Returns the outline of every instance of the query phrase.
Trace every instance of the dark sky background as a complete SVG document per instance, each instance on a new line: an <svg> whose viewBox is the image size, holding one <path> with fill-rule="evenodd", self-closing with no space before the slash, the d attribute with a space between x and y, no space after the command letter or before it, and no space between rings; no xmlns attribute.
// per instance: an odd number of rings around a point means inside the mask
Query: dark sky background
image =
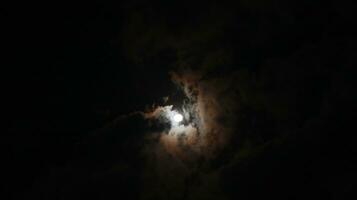
<svg viewBox="0 0 357 200"><path fill-rule="evenodd" d="M3 86L5 128L2 141L6 150L4 194L11 199L258 199L264 198L285 199L347 199L356 193L356 149L354 140L356 112L355 79L356 51L355 12L351 3L343 1L317 1L243 0L234 2L194 1L155 1L138 0L109 4L35 4L31 3L7 5L3 12L5 21L2 25L4 45ZM161 146L158 141L145 139L155 130L150 123L134 111L145 111L157 105L164 105L163 97L170 97L167 103L179 108L185 99L184 89L192 74L199 75L190 89L198 92L212 117L212 127L221 130L216 136L226 142L220 143L213 141L209 156L200 155L190 159L176 158L174 154L164 158L151 156L149 148ZM182 86L175 84L171 72L181 75ZM180 160L184 168L169 159ZM214 99L217 104L211 105L208 99Z"/></svg>

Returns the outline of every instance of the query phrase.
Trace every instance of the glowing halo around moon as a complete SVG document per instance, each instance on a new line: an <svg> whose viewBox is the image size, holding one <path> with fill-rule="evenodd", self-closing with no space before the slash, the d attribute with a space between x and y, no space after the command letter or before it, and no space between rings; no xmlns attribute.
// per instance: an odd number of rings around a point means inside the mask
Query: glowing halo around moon
<svg viewBox="0 0 357 200"><path fill-rule="evenodd" d="M169 119L171 123L171 127L175 127L180 126L181 122L184 120L184 116L177 111L175 110L171 110L172 106L170 106L165 113L165 114L167 118L168 119Z"/></svg>
<svg viewBox="0 0 357 200"><path fill-rule="evenodd" d="M183 116L180 114L178 113L173 116L173 120L178 123L182 121L183 120Z"/></svg>

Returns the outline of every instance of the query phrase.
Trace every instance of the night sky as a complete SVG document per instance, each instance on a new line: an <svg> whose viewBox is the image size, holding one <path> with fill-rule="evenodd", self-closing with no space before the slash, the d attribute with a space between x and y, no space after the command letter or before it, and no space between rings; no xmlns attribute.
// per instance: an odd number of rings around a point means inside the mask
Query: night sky
<svg viewBox="0 0 357 200"><path fill-rule="evenodd" d="M357 153L354 139L356 112L356 53L355 10L350 2L333 0L326 1L280 0L194 1L129 0L110 4L102 3L64 4L37 4L31 3L6 5L3 14L5 21L2 25L4 54L2 69L3 84L2 101L5 129L2 133L2 145L5 149L3 184L5 199L141 199L145 200L244 199L356 199ZM176 113L183 114L184 121L175 123L172 116Z"/></svg>

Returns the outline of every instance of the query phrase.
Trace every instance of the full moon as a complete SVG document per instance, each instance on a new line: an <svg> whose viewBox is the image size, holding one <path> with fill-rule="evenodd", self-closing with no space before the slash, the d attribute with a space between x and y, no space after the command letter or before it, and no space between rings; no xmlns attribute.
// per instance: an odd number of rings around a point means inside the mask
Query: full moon
<svg viewBox="0 0 357 200"><path fill-rule="evenodd" d="M173 120L176 122L181 122L183 120L183 116L180 114L176 114L173 116Z"/></svg>

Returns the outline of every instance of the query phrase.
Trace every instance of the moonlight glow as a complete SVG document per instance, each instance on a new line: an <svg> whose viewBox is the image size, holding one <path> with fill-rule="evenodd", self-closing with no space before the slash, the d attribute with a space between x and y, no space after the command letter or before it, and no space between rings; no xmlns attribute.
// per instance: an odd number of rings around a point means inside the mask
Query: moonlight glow
<svg viewBox="0 0 357 200"><path fill-rule="evenodd" d="M178 123L182 121L183 120L183 116L180 114L176 114L173 116L173 120Z"/></svg>
<svg viewBox="0 0 357 200"><path fill-rule="evenodd" d="M169 119L171 122L171 126L174 127L179 126L182 121L183 121L184 117L184 116L177 111L176 110L172 110L172 106L170 105L171 106L167 106L163 107L163 112L167 119Z"/></svg>

